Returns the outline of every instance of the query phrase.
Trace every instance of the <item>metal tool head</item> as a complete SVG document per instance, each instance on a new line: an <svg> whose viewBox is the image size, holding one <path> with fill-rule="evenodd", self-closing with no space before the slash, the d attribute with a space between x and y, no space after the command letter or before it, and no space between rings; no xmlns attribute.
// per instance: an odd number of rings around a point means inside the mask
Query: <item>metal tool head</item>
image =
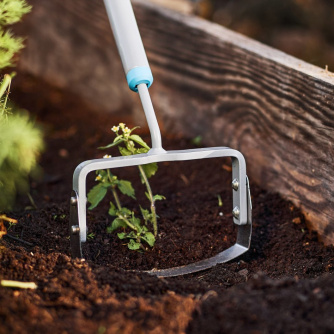
<svg viewBox="0 0 334 334"><path fill-rule="evenodd" d="M152 149L147 154L91 160L83 162L76 168L73 178L73 191L71 199L70 225L71 252L73 257L82 257L81 243L86 241L86 205L87 201L86 196L86 180L88 173L98 170L141 165L155 162L176 161L180 161L226 157L232 158L232 181L231 179L233 198L233 220L234 224L238 225L237 240L233 246L213 257L188 265L174 268L158 270L157 268L147 272L162 277L183 275L207 269L219 263L223 263L231 260L247 251L250 245L251 231L251 201L244 157L240 152L226 147L216 147L212 148L170 151Z"/></svg>

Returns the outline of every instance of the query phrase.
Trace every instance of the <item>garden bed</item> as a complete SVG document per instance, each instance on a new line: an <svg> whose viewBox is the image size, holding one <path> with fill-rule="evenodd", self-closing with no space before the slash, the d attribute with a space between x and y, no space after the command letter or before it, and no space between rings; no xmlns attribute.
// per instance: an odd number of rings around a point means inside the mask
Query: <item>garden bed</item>
<svg viewBox="0 0 334 334"><path fill-rule="evenodd" d="M39 287L35 290L23 290L0 288L0 333L40 333L45 332L120 333L229 333L252 332L288 333L297 332L322 333L333 331L334 294L333 271L334 249L319 242L316 233L308 230L304 218L299 209L276 194L266 192L250 180L253 204L253 232L251 248L246 254L236 260L200 273L177 278L161 279L144 273L127 271L123 269L144 270L185 264L216 254L234 241L235 235L231 213L231 172L228 160L213 159L195 162L160 164L158 174L151 182L154 190L168 199L158 203L160 236L154 249L143 253L129 251L115 235L105 232L112 219L106 215L107 203L88 213L88 233L93 233L84 246L85 260L70 260L68 232L69 206L73 171L80 162L104 155L96 147L112 142L111 127L121 121L134 126L128 112L122 118L94 112L78 98L27 77L18 77L12 98L35 115L46 131L47 148L40 161L45 175L32 183L31 194L38 209L21 209L32 205L27 198L22 197L15 212L7 214L20 222L7 233L19 240L5 236L0 243L0 278L36 282ZM166 149L194 148L192 140L175 134L171 137L163 135L163 144ZM119 171L121 177L132 178L136 188L141 189L137 170ZM145 205L145 198L138 193L138 201ZM217 194L222 196L223 206L218 205ZM88 184L94 185L94 174Z"/></svg>

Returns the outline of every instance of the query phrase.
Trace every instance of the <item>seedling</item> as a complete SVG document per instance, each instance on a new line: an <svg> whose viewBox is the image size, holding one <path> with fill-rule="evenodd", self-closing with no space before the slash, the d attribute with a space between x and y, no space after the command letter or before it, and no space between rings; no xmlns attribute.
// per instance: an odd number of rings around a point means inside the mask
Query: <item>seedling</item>
<svg viewBox="0 0 334 334"><path fill-rule="evenodd" d="M92 232L88 234L87 237L88 240L93 240L95 238L95 234Z"/></svg>
<svg viewBox="0 0 334 334"><path fill-rule="evenodd" d="M158 168L157 163L152 163L138 166L140 178L146 189L146 196L150 203L150 210L145 209L140 206L142 220L135 216L134 211L122 206L120 199L119 193L135 199L135 191L130 181L125 180L121 180L109 170L96 170L96 180L98 184L92 188L88 194L88 202L91 204L89 209L95 208L104 198L109 190L112 194L114 200L110 202L108 214L115 218L107 230L110 233L123 227L124 231L117 234L120 239L129 239L128 243L128 248L132 250L145 250L143 242L153 248L155 243L158 230L156 209L155 204L156 201L165 199L165 197L160 195L153 195L149 180L156 173ZM116 137L112 143L99 149L108 149L116 146L122 156L129 156L148 152L150 148L142 138L138 135L133 133L137 127L130 129L121 123L117 126L113 126L111 130L114 132ZM111 155L105 155L104 158L111 158ZM151 226L153 233L149 230Z"/></svg>
<svg viewBox="0 0 334 334"><path fill-rule="evenodd" d="M196 137L192 139L192 144L196 146L201 146L202 144L202 139L203 139L201 135L200 135L196 136Z"/></svg>

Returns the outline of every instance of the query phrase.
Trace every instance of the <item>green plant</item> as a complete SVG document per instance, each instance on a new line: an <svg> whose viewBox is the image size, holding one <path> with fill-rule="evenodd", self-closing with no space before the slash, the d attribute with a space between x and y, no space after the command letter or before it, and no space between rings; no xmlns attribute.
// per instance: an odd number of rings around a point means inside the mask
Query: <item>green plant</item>
<svg viewBox="0 0 334 334"><path fill-rule="evenodd" d="M23 48L23 39L18 37L14 37L12 33L5 27L7 26L16 23L21 19L23 15L27 13L31 10L31 6L28 5L25 0L1 0L0 3L0 63L0 69L2 69L13 65L14 56Z"/></svg>
<svg viewBox="0 0 334 334"><path fill-rule="evenodd" d="M15 74L5 74L0 84L0 212L11 209L18 192L28 192L28 178L36 169L38 157L43 147L42 132L29 117L27 113L14 107L8 108L8 99L12 78ZM15 37L8 29L8 25L18 22L24 14L30 11L31 7L23 0L0 0L0 70L14 65L16 53L23 47L23 42L22 38Z"/></svg>
<svg viewBox="0 0 334 334"><path fill-rule="evenodd" d="M133 250L144 249L143 242L153 247L158 233L157 218L155 203L156 201L165 199L165 197L160 195L153 195L149 180L157 171L158 167L156 163L145 164L138 166L140 177L142 182L146 188L145 194L150 203L150 210L145 209L140 206L140 210L143 220L136 217L134 211L122 206L119 195L121 193L135 199L135 191L130 181L125 180L121 180L109 170L101 170L97 171L96 181L99 183L92 188L88 194L88 200L91 204L89 209L95 208L102 200L110 189L113 196L114 201L110 201L109 213L114 219L112 223L106 230L111 233L117 229L123 228L124 232L117 234L120 239L129 239L128 244L128 248ZM116 136L112 143L98 149L108 149L112 147L117 147L122 156L127 156L149 152L150 147L146 143L139 135L133 134L133 132L137 127L130 129L121 123L117 126L113 126L112 130ZM110 158L110 155L105 155L104 158ZM149 230L153 228L153 233Z"/></svg>
<svg viewBox="0 0 334 334"><path fill-rule="evenodd" d="M92 232L88 234L87 237L88 240L93 240L95 237L95 233Z"/></svg>
<svg viewBox="0 0 334 334"><path fill-rule="evenodd" d="M200 135L196 136L196 137L192 139L192 144L196 146L200 146L202 145L202 141L203 139L201 135Z"/></svg>

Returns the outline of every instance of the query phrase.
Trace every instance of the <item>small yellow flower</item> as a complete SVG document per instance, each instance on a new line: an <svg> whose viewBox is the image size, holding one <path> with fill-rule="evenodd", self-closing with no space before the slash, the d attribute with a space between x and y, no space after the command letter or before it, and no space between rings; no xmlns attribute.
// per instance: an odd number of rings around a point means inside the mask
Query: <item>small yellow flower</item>
<svg viewBox="0 0 334 334"><path fill-rule="evenodd" d="M102 157L104 158L112 158L110 157L112 156L107 154Z"/></svg>
<svg viewBox="0 0 334 334"><path fill-rule="evenodd" d="M125 125L124 123L119 123L119 127L122 129L124 129Z"/></svg>
<svg viewBox="0 0 334 334"><path fill-rule="evenodd" d="M96 176L98 177L95 178L95 181L99 181L103 178L102 177L100 174Z"/></svg>
<svg viewBox="0 0 334 334"><path fill-rule="evenodd" d="M119 126L113 126L111 129L112 131L116 133L119 129Z"/></svg>

